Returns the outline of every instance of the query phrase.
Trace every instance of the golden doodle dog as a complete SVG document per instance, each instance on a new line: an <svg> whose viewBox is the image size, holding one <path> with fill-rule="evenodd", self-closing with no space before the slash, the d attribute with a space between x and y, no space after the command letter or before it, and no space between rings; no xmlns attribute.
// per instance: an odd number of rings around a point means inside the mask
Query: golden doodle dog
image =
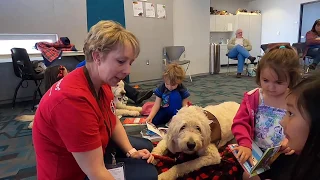
<svg viewBox="0 0 320 180"><path fill-rule="evenodd" d="M153 149L152 154L163 156L169 151L172 153L196 154L200 156L196 159L175 165L165 172L161 173L158 177L159 180L173 180L206 166L212 165L220 163L221 159L218 149L226 144L233 139L233 136L231 130L233 119L240 105L235 102L225 102L218 105L202 108L197 106L182 107L174 117L173 117L168 129L167 134L162 141L159 142L157 146ZM152 164L156 164L159 161L155 160Z"/></svg>
<svg viewBox="0 0 320 180"><path fill-rule="evenodd" d="M119 116L140 116L141 110L142 112L142 107L128 106L126 105L128 100L128 97L125 96L126 92L124 88L124 83L125 82L121 81L114 87L111 87L114 95L114 100L116 108L116 115Z"/></svg>

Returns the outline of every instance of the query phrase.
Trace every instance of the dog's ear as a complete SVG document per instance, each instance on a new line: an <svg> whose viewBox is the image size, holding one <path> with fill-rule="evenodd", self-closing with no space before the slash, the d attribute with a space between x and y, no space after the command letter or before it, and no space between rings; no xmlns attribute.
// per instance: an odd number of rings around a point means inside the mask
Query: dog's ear
<svg viewBox="0 0 320 180"><path fill-rule="evenodd" d="M170 123L166 137L168 150L172 153L180 152L179 151L179 149L176 143L176 138L179 133L181 127L180 125L180 121L178 119L177 115L174 115Z"/></svg>
<svg viewBox="0 0 320 180"><path fill-rule="evenodd" d="M167 140L166 138L167 146L168 150L172 153L175 154L177 151L176 145L177 146L175 141L172 135L167 135Z"/></svg>
<svg viewBox="0 0 320 180"><path fill-rule="evenodd" d="M211 130L210 126L207 121L209 120L205 119L201 121L201 133L204 140L204 146L206 146L210 144L211 142Z"/></svg>

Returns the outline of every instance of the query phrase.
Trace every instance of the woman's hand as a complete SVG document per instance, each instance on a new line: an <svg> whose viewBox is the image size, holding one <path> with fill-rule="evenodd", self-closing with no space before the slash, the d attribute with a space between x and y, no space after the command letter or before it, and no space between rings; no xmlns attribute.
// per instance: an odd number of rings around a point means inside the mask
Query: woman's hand
<svg viewBox="0 0 320 180"><path fill-rule="evenodd" d="M238 151L237 153L237 157L236 157L242 164L246 162L249 159L250 164L253 165L252 154L252 150L249 148L242 146L237 146L239 147L235 147L234 150Z"/></svg>
<svg viewBox="0 0 320 180"><path fill-rule="evenodd" d="M285 155L290 155L294 154L295 151L293 150L289 147L288 146L288 139L287 138L283 138L285 139L281 142L281 146L280 151L281 153L285 153Z"/></svg>
<svg viewBox="0 0 320 180"><path fill-rule="evenodd" d="M154 158L150 152L146 149L141 149L143 150L139 150L135 152L130 156L131 158L140 159L147 159L147 162L150 163L154 160Z"/></svg>

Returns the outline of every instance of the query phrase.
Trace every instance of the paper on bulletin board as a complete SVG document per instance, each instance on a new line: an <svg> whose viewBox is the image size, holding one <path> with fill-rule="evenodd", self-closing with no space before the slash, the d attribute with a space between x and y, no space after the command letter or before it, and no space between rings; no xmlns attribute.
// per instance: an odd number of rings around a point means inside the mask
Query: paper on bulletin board
<svg viewBox="0 0 320 180"><path fill-rule="evenodd" d="M143 3L142 2L134 1L133 4L133 15L136 16L143 16Z"/></svg>
<svg viewBox="0 0 320 180"><path fill-rule="evenodd" d="M145 3L146 17L155 17L155 7L153 3Z"/></svg>
<svg viewBox="0 0 320 180"><path fill-rule="evenodd" d="M158 18L166 18L166 14L165 5L161 4L157 4L157 12Z"/></svg>

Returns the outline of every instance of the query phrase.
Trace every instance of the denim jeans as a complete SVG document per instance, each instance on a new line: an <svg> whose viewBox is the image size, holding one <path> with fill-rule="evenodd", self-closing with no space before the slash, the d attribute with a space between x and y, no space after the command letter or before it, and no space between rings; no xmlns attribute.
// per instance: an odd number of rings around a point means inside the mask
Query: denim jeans
<svg viewBox="0 0 320 180"><path fill-rule="evenodd" d="M234 59L237 58L238 60L237 73L241 73L243 72L244 62L245 64L245 59L249 57L250 55L248 51L242 46L240 45L236 45L235 47L228 52L228 56L230 59Z"/></svg>
<svg viewBox="0 0 320 180"><path fill-rule="evenodd" d="M165 125L165 124L169 122L174 115L176 115L177 111L181 109L182 107L182 102L183 100L178 90L174 90L170 92L169 97L169 106L167 107L160 107L159 111L156 114L152 121L153 124L157 126Z"/></svg>
<svg viewBox="0 0 320 180"><path fill-rule="evenodd" d="M307 57L308 56L312 57L313 61L314 65L315 63L317 66L320 61L320 48L310 48L307 53Z"/></svg>

